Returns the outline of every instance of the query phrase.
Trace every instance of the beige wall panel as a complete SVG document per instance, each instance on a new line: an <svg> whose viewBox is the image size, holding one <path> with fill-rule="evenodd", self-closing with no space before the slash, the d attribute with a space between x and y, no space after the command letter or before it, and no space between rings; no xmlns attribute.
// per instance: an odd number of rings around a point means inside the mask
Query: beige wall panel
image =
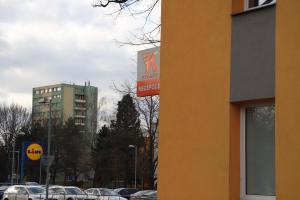
<svg viewBox="0 0 300 200"><path fill-rule="evenodd" d="M65 86L63 89L64 94L63 95L63 102L64 100L63 104L64 108L63 113L64 121L68 120L68 118L73 117L73 108L74 98L73 100L74 96L74 89L73 87L69 87Z"/></svg>

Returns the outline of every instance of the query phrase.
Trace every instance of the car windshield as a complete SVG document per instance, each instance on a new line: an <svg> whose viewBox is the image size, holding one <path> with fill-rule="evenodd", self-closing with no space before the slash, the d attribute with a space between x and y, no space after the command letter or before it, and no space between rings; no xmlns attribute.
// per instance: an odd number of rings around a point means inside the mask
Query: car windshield
<svg viewBox="0 0 300 200"><path fill-rule="evenodd" d="M40 185L36 182L26 182L25 185Z"/></svg>
<svg viewBox="0 0 300 200"><path fill-rule="evenodd" d="M119 195L115 192L107 189L100 189L100 191L101 195L106 196L117 196Z"/></svg>
<svg viewBox="0 0 300 200"><path fill-rule="evenodd" d="M1 186L0 189L0 191L3 191L7 189L9 187L7 186Z"/></svg>
<svg viewBox="0 0 300 200"><path fill-rule="evenodd" d="M142 190L144 191L139 191L131 195L134 196L138 196L151 192L153 192L153 190Z"/></svg>
<svg viewBox="0 0 300 200"><path fill-rule="evenodd" d="M67 194L76 195L81 195L86 194L78 188L74 187L70 188L65 188L65 190Z"/></svg>
<svg viewBox="0 0 300 200"><path fill-rule="evenodd" d="M44 193L45 189L41 187L27 187L28 192L31 194L37 194Z"/></svg>
<svg viewBox="0 0 300 200"><path fill-rule="evenodd" d="M118 189L114 189L114 192L118 193L125 188L116 188Z"/></svg>
<svg viewBox="0 0 300 200"><path fill-rule="evenodd" d="M149 197L156 197L157 196L157 192L155 191L154 191L144 194Z"/></svg>

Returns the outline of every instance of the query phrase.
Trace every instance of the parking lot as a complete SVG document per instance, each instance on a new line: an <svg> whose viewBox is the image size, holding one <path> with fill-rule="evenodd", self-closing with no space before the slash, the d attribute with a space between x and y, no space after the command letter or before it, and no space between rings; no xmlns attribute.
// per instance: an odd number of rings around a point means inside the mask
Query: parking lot
<svg viewBox="0 0 300 200"><path fill-rule="evenodd" d="M154 190L140 190L133 188L119 188L115 189L103 188L89 188L84 190L78 187L72 186L67 186L53 185L49 186L47 195L46 190L46 185L41 185L36 184L34 185L23 185L1 186L0 189L0 199L3 200L58 200L157 200L157 192Z"/></svg>

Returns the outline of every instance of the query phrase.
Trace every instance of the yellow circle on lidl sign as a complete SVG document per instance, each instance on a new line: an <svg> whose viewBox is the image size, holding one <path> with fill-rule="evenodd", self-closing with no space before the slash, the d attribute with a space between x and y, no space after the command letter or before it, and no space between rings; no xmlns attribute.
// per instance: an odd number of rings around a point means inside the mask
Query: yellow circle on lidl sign
<svg viewBox="0 0 300 200"><path fill-rule="evenodd" d="M27 147L26 152L26 154L29 160L31 160L35 161L40 159L43 154L43 149L41 145L36 143L32 143L34 144L31 144Z"/></svg>

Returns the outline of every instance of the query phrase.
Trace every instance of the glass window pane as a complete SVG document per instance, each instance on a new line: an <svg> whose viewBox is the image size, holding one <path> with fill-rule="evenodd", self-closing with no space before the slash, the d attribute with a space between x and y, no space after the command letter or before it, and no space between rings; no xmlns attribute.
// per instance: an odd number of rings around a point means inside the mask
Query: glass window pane
<svg viewBox="0 0 300 200"><path fill-rule="evenodd" d="M246 195L254 195L275 196L275 126L275 111L274 106L267 106L263 107L255 107L246 109Z"/></svg>

